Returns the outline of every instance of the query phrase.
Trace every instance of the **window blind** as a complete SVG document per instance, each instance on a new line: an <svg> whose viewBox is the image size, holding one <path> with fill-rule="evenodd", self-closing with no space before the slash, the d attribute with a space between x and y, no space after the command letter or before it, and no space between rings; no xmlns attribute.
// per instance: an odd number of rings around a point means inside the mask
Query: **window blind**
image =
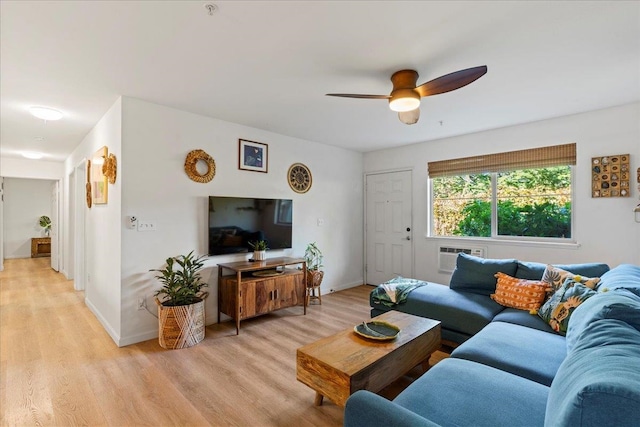
<svg viewBox="0 0 640 427"><path fill-rule="evenodd" d="M510 171L514 170L573 165L576 165L576 143L567 144L491 154L454 159L432 162L428 162L428 172L429 178L448 176Z"/></svg>

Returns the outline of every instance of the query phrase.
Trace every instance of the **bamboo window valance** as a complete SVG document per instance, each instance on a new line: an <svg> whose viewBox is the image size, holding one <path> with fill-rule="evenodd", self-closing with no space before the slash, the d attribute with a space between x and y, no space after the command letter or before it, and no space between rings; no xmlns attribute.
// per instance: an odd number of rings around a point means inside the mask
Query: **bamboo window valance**
<svg viewBox="0 0 640 427"><path fill-rule="evenodd" d="M546 167L576 165L576 143L514 151L431 162L428 162L428 174L430 178L459 175L468 175L481 173L504 172L522 169L542 168Z"/></svg>

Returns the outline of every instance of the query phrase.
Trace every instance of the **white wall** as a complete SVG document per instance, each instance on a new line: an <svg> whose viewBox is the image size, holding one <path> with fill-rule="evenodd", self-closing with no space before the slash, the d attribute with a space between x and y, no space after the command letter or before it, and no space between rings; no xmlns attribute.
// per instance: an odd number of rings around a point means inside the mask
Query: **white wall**
<svg viewBox="0 0 640 427"><path fill-rule="evenodd" d="M86 211L85 242L85 302L94 313L116 343L120 340L121 280L121 220L121 187L122 177L118 177L115 185L108 184L108 204L95 205ZM119 162L121 155L121 144L122 102L119 98L116 102L83 140L64 164L65 188L71 188L68 181L75 167L85 159L90 159L99 148L107 145L109 153L114 153ZM70 198L66 198L64 221L69 222L73 208L68 205Z"/></svg>
<svg viewBox="0 0 640 427"><path fill-rule="evenodd" d="M147 312L136 310L136 299L143 296L152 312L156 310L152 295L160 286L148 270L163 267L165 258L194 251L198 254L207 254L207 229L208 195L219 195L293 199L294 209L293 250L269 251L268 256L302 256L307 243L316 241L325 254L325 275L322 292L362 284L362 204L362 154L247 127L125 97L123 101L123 140L119 174L122 185L122 214L119 225L122 233L122 331L119 345L125 345L157 336L157 319ZM268 143L269 164L267 174L238 169L238 138ZM213 157L216 163L216 176L207 184L191 181L184 171L184 161L188 151L201 148ZM206 308L208 325L217 321L217 263L247 259L247 254L209 257L204 275L210 285ZM290 189L286 176L289 165L301 161L311 169L314 184L307 194L297 194ZM141 232L125 228L125 218L131 215L156 223L157 232ZM325 219L322 228L317 225L317 218Z"/></svg>
<svg viewBox="0 0 640 427"><path fill-rule="evenodd" d="M444 241L425 237L428 231L428 197L427 162L432 161L575 142L577 143L577 164L575 170L575 236L579 244L578 248L508 244L483 241L480 245L488 247L487 257L495 258L512 257L523 260L557 263L590 262L595 261L608 263L612 267L622 263L640 263L640 224L635 223L632 211L638 202L638 193L634 170L640 165L640 103L628 105L538 122L374 152L364 154L364 171L370 172L409 167L413 167L413 220L415 248L415 276L421 279L448 284L449 276L437 272L437 246ZM632 181L632 198L591 199L591 157L631 153Z"/></svg>
<svg viewBox="0 0 640 427"><path fill-rule="evenodd" d="M31 237L45 237L44 231L38 224L39 217L43 215L51 217L51 186L55 181L49 180L12 178L4 178L4 231L3 235L4 243L4 255L5 259L20 258L29 258L31 254Z"/></svg>
<svg viewBox="0 0 640 427"><path fill-rule="evenodd" d="M42 160L35 160L5 157L0 158L0 176L8 177L23 178L48 179L58 180L63 178L64 166L63 162L54 162Z"/></svg>

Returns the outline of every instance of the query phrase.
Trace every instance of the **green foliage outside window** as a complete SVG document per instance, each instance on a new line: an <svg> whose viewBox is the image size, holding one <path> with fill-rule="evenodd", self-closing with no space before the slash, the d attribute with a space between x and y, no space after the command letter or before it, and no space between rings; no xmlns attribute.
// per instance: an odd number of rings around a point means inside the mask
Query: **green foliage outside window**
<svg viewBox="0 0 640 427"><path fill-rule="evenodd" d="M520 170L495 174L496 186L497 236L513 236L571 238L571 171L569 166L538 169ZM444 236L463 236L492 237L492 196L491 174L474 175L433 178L433 230L435 235Z"/></svg>

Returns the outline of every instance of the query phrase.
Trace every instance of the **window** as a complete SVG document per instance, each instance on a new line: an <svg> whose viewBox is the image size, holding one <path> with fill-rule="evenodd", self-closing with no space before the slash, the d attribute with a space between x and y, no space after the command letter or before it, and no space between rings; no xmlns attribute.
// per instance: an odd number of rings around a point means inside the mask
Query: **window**
<svg viewBox="0 0 640 427"><path fill-rule="evenodd" d="M572 239L572 170L571 165L575 164L575 143L557 146L429 163L429 175L431 182L431 236L510 237L520 239Z"/></svg>

